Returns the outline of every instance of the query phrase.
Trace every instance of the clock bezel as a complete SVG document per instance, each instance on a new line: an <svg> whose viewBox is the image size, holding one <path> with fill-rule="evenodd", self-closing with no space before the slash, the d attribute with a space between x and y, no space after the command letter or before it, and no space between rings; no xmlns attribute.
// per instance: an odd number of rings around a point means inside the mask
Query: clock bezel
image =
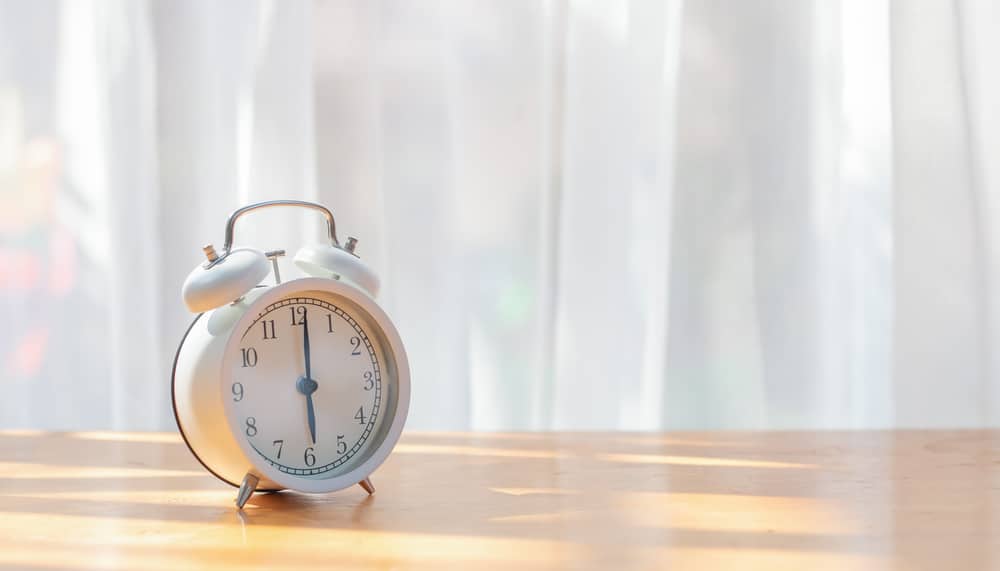
<svg viewBox="0 0 1000 571"><path fill-rule="evenodd" d="M230 330L230 334L223 351L223 359L218 389L221 395L226 417L226 425L255 473L286 488L307 492L320 493L344 489L357 484L375 471L391 453L399 439L408 413L410 393L410 375L405 350L397 330L387 314L365 293L353 286L336 280L310 277L288 281L270 288L256 299ZM385 435L365 459L344 473L327 478L305 477L284 472L271 465L258 455L236 427L239 423L233 420L238 416L231 398L227 399L226 389L233 372L233 356L238 349L242 333L257 317L260 309L287 297L305 296L309 292L327 293L344 298L364 312L373 325L380 329L385 344L383 348L384 358L390 360L396 376L395 390L397 394L395 406L391 417L383 420L389 424L378 431ZM391 383L391 379L385 378L382 382Z"/></svg>

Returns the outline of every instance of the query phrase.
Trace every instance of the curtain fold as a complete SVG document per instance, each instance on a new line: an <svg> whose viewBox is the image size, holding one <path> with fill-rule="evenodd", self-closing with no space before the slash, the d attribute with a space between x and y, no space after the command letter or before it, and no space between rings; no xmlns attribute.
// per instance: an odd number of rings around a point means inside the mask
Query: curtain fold
<svg viewBox="0 0 1000 571"><path fill-rule="evenodd" d="M992 425L1000 411L995 340L1000 308L992 291L1000 268L997 216L1000 77L988 57L997 50L1000 11L986 0L899 2L584 1L379 2L142 2L50 0L32 3L0 2L0 311L11 325L0 333L0 427L170 429L169 377L174 351L189 321L178 291L206 242L220 243L227 214L244 203L281 197L320 201L334 209L341 233L359 237L359 253L383 278L382 304L396 321L407 345L414 377L411 429L561 429L842 428ZM289 252L320 237L322 225L311 213L269 211L240 221L236 241ZM296 275L287 258L281 273Z"/></svg>
<svg viewBox="0 0 1000 571"><path fill-rule="evenodd" d="M971 22L962 20L962 8L975 7L974 3L932 2L922 9L902 3L892 5L893 150L896 188L907 191L894 193L894 282L895 320L893 397L897 423L910 426L977 426L994 421L989 412L990 298L988 276L990 272L987 197L975 171L980 154L969 96L982 69L973 68L978 55L962 42L975 37Z"/></svg>

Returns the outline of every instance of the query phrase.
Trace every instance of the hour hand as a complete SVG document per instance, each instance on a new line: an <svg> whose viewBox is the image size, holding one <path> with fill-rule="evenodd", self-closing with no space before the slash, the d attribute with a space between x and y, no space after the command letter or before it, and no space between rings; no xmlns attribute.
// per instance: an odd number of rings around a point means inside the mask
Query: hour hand
<svg viewBox="0 0 1000 571"><path fill-rule="evenodd" d="M296 384L297 390L306 397L307 407L307 416L310 433L313 444L316 443L315 415L312 394L319 387L317 382L304 376L299 378Z"/></svg>

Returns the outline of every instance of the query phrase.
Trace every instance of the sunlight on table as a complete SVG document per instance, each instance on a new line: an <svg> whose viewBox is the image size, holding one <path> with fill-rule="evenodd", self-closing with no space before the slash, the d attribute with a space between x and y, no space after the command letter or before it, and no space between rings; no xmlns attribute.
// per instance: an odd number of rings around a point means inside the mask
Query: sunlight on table
<svg viewBox="0 0 1000 571"><path fill-rule="evenodd" d="M369 497L359 488L317 496L287 492L255 495L242 514L232 506L235 490L204 472L175 434L94 432L47 434L34 431L0 431L0 567L74 569L292 569L305 567L356 566L439 568L666 568L842 569L899 567L990 568L999 545L992 525L998 493L994 488L998 435L992 432L629 434L407 434L387 463L372 476L380 491Z"/></svg>

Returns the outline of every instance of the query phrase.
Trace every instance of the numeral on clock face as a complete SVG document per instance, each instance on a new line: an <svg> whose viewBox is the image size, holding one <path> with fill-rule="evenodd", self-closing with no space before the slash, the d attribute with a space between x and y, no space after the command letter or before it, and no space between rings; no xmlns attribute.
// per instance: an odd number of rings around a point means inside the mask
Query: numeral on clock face
<svg viewBox="0 0 1000 571"><path fill-rule="evenodd" d="M248 348L241 348L242 360L242 367L253 367L257 366L258 358L256 350L252 347Z"/></svg>
<svg viewBox="0 0 1000 571"><path fill-rule="evenodd" d="M276 339L275 326L274 320L262 320L263 334L263 340L271 340Z"/></svg>

